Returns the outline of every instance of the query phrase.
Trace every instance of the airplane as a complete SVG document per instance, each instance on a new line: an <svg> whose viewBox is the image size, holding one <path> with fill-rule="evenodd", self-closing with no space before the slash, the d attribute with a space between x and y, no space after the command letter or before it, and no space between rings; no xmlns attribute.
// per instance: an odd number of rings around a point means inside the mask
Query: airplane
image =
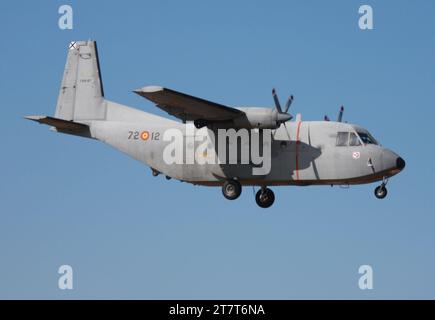
<svg viewBox="0 0 435 320"><path fill-rule="evenodd" d="M154 176L162 175L196 185L221 187L224 197L230 200L238 199L242 191L242 186L258 187L255 197L258 207L267 208L274 204L275 196L269 186L307 186L314 185L345 186L370 183L380 181L374 192L378 200L387 197L387 180L402 171L406 165L404 159L392 151L381 146L369 131L360 126L342 121L344 108L340 109L337 121L331 121L326 115L323 121L303 121L299 113L294 120L288 112L294 99L291 95L282 109L276 90L272 91L275 108L243 107L231 107L158 86L147 86L133 91L179 120L163 117L107 100L104 95L96 40L70 42L68 49L67 58L54 116L28 116L24 118L48 125L56 132L100 140L150 167ZM171 142L164 139L165 133L172 129L180 131L185 139L189 139L188 125L210 137L220 129L249 130L260 135L270 132L270 170L254 175L254 169L259 165L250 160L246 163L228 163L224 161L213 163L168 163L163 158L165 150ZM236 150L249 149L251 145L236 141ZM225 152L213 144L215 156ZM195 148L198 143L194 140L187 148ZM226 148L232 142L225 140Z"/></svg>

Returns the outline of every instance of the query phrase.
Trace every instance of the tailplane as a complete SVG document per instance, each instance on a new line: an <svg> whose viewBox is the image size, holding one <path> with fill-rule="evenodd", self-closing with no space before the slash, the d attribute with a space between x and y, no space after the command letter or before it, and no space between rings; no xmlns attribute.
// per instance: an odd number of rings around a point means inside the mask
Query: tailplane
<svg viewBox="0 0 435 320"><path fill-rule="evenodd" d="M90 130L88 125L84 124L52 117L48 116L26 116L25 118L39 123L48 125L52 127L52 130L63 133L71 134L91 138Z"/></svg>
<svg viewBox="0 0 435 320"><path fill-rule="evenodd" d="M89 127L85 124L87 120L106 120L107 103L104 98L104 94L99 63L96 41L74 41L69 44L67 58L54 116L28 116L24 118L52 126L55 131L88 137L90 137Z"/></svg>
<svg viewBox="0 0 435 320"><path fill-rule="evenodd" d="M132 108L106 100L104 94L96 41L88 40L90 41L79 41L71 42L68 47L67 59L58 98L54 116L28 116L24 118L51 126L54 131L87 137L91 137L90 131L90 127L95 120L118 121L137 121L141 119L145 121L157 121L173 122L173 121Z"/></svg>

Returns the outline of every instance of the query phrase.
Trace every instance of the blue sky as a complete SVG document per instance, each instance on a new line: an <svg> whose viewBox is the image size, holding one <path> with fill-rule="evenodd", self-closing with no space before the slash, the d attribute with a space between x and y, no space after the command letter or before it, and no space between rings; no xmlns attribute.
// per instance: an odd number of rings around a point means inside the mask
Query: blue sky
<svg viewBox="0 0 435 320"><path fill-rule="evenodd" d="M433 140L435 44L435 3L422 1L124 1L120 2L84 1L71 2L51 1L0 2L0 75L2 126L0 201L0 298L34 298L75 299L79 298L186 299L260 299L325 298L332 299L435 298L434 172L432 163L435 156ZM348 189L324 187L275 187L276 203L266 211L256 206L251 188L245 188L239 200L231 202L224 199L219 188L198 187L150 175L150 169L99 142L53 133L48 128L21 119L28 114L53 114L66 57L66 47L70 40L97 39L105 92L108 99L161 115L165 113L130 91L145 85L158 84L228 105L272 105L271 88L276 87L281 95L295 94L292 113L301 112L304 120L319 120L326 113L335 118L341 103L345 106L345 120L365 126L384 145L399 153L407 162L406 170L389 181L389 196L381 202L373 196L374 185L355 186ZM72 265L74 272L74 291L59 291L57 269L64 264ZM362 31L358 28L358 7L363 4L371 4L374 11L374 30ZM63 4L71 4L74 11L74 30L58 29L58 7ZM374 290L358 289L358 267L364 264L372 265L374 272Z"/></svg>

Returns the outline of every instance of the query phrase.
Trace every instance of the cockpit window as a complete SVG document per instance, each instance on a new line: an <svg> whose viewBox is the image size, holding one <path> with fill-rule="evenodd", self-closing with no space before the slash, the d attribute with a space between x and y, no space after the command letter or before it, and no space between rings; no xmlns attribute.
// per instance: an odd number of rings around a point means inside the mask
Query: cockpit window
<svg viewBox="0 0 435 320"><path fill-rule="evenodd" d="M337 133L336 146L360 146L361 144L361 142L356 133L352 132L339 132Z"/></svg>
<svg viewBox="0 0 435 320"><path fill-rule="evenodd" d="M359 137L360 137L364 144L372 144L376 145L378 144L376 140L367 132L358 132Z"/></svg>
<svg viewBox="0 0 435 320"><path fill-rule="evenodd" d="M351 132L350 135L349 142L349 146L360 146L361 144L361 143L357 135L353 132Z"/></svg>
<svg viewBox="0 0 435 320"><path fill-rule="evenodd" d="M338 132L337 135L336 146L347 146L348 144L349 136L349 132Z"/></svg>

